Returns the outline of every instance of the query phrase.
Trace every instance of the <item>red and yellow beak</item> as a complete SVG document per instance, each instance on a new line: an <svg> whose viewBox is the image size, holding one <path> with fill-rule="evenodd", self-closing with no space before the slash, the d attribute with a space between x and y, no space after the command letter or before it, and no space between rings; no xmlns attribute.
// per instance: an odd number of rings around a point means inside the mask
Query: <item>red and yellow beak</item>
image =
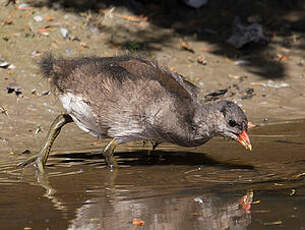
<svg viewBox="0 0 305 230"><path fill-rule="evenodd" d="M249 137L245 130L243 132L239 134L237 141L248 150L251 151L252 149L252 145L251 145Z"/></svg>

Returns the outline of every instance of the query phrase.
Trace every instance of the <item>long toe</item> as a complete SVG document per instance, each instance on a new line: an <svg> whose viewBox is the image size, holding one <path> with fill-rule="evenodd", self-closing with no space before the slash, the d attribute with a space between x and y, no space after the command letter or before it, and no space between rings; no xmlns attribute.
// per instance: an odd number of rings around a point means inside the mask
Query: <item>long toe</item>
<svg viewBox="0 0 305 230"><path fill-rule="evenodd" d="M24 167L28 165L33 163L34 162L38 159L38 155L34 155L28 158L24 161L17 164L17 167Z"/></svg>
<svg viewBox="0 0 305 230"><path fill-rule="evenodd" d="M37 155L34 155L26 159L25 161L18 164L17 163L17 167L22 167L22 168L30 164L34 163L35 167L39 170L39 172L43 173L44 171L44 165L41 158L40 154L35 154Z"/></svg>

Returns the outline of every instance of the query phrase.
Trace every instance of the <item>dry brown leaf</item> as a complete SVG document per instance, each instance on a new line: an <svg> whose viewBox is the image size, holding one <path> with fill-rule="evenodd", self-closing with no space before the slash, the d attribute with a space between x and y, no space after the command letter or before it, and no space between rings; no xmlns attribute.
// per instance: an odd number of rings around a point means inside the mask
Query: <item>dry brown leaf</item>
<svg viewBox="0 0 305 230"><path fill-rule="evenodd" d="M143 16L144 15L138 16L140 17L127 15L114 14L115 16L125 19L129 21L136 22L146 22L148 18Z"/></svg>
<svg viewBox="0 0 305 230"><path fill-rule="evenodd" d="M225 62L232 64L234 64L234 62L230 59L226 57L225 60Z"/></svg>
<svg viewBox="0 0 305 230"><path fill-rule="evenodd" d="M43 32L47 32L51 30L51 28L42 28L38 29L38 31L39 33Z"/></svg>
<svg viewBox="0 0 305 230"><path fill-rule="evenodd" d="M0 113L6 115L8 118L9 116L7 108L5 108L2 104L0 107Z"/></svg>
<svg viewBox="0 0 305 230"><path fill-rule="evenodd" d="M215 50L215 49L208 47L203 47L199 49L206 52L214 52Z"/></svg>
<svg viewBox="0 0 305 230"><path fill-rule="evenodd" d="M194 52L193 48L186 42L182 41L180 43L180 47L183 49L191 52L194 53Z"/></svg>
<svg viewBox="0 0 305 230"><path fill-rule="evenodd" d="M265 83L263 82L251 82L250 84L254 86L265 86Z"/></svg>
<svg viewBox="0 0 305 230"><path fill-rule="evenodd" d="M115 44L111 44L109 47L109 48L114 49L120 49L120 45Z"/></svg>
<svg viewBox="0 0 305 230"><path fill-rule="evenodd" d="M175 68L173 67L169 67L169 69L171 72L175 72Z"/></svg>
<svg viewBox="0 0 305 230"><path fill-rule="evenodd" d="M296 179L297 179L303 176L305 176L305 172L301 173L300 173L296 175L295 175L291 178Z"/></svg>
<svg viewBox="0 0 305 230"><path fill-rule="evenodd" d="M199 57L198 55L197 61L199 64L206 65L207 63L206 58L204 56L200 55Z"/></svg>
<svg viewBox="0 0 305 230"><path fill-rule="evenodd" d="M241 78L241 76L230 74L228 74L228 76L229 78L237 80Z"/></svg>
<svg viewBox="0 0 305 230"><path fill-rule="evenodd" d="M279 62L283 62L288 60L288 57L284 55L280 54L277 55L278 59Z"/></svg>
<svg viewBox="0 0 305 230"><path fill-rule="evenodd" d="M89 48L89 45L88 47L87 43L84 42L80 42L80 46L84 48Z"/></svg>
<svg viewBox="0 0 305 230"><path fill-rule="evenodd" d="M46 21L51 21L55 20L55 17L53 16L45 16L43 19Z"/></svg>
<svg viewBox="0 0 305 230"><path fill-rule="evenodd" d="M144 226L145 225L145 221L144 221L140 219L134 218L132 222L133 225L140 226Z"/></svg>

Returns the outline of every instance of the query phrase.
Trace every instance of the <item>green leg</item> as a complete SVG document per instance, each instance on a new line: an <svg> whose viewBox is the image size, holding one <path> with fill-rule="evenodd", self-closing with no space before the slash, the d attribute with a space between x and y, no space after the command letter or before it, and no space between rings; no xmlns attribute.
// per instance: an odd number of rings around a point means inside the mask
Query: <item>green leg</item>
<svg viewBox="0 0 305 230"><path fill-rule="evenodd" d="M106 160L107 165L111 168L118 168L118 165L116 160L113 155L115 149L118 144L117 140L114 137L108 144L105 148L103 154Z"/></svg>
<svg viewBox="0 0 305 230"><path fill-rule="evenodd" d="M152 151L154 151L160 143L161 142L151 141L152 147Z"/></svg>
<svg viewBox="0 0 305 230"><path fill-rule="evenodd" d="M56 138L59 134L63 126L68 123L73 122L73 121L70 115L66 114L62 114L56 117L56 118L51 125L49 131L42 147L39 153L34 155L30 157L25 161L18 164L18 167L24 167L29 164L36 162L38 169L42 172L48 158L49 153L51 149L52 145Z"/></svg>
<svg viewBox="0 0 305 230"><path fill-rule="evenodd" d="M151 146L152 144L152 149L147 151L147 155L150 156L153 150L154 152L156 148L160 143L152 140L150 140Z"/></svg>

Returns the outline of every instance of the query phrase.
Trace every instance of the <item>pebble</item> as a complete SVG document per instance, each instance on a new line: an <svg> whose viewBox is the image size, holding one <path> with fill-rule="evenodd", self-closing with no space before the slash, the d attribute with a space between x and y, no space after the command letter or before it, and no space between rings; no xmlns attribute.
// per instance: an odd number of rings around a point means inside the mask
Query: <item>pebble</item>
<svg viewBox="0 0 305 230"><path fill-rule="evenodd" d="M276 82L272 80L269 80L265 85L266 87L277 88L286 88L290 86L288 83L284 82Z"/></svg>
<svg viewBox="0 0 305 230"><path fill-rule="evenodd" d="M72 54L72 50L69 48L67 48L66 47L65 52L67 55L71 55Z"/></svg>
<svg viewBox="0 0 305 230"><path fill-rule="evenodd" d="M0 63L0 68L7 69L11 69L9 70L14 69L16 68L16 66L5 61L1 62Z"/></svg>
<svg viewBox="0 0 305 230"><path fill-rule="evenodd" d="M30 5L26 3L22 3L18 5L19 10L20 9L23 9L29 7L30 7Z"/></svg>
<svg viewBox="0 0 305 230"><path fill-rule="evenodd" d="M33 18L35 20L33 21L39 22L43 21L43 18L40 16L38 15Z"/></svg>
<svg viewBox="0 0 305 230"><path fill-rule="evenodd" d="M202 204L203 204L203 202L201 198L197 197L193 199L195 200L194 201L199 203Z"/></svg>
<svg viewBox="0 0 305 230"><path fill-rule="evenodd" d="M60 32L64 38L66 38L68 34L68 30L65 28L61 27L60 30Z"/></svg>

